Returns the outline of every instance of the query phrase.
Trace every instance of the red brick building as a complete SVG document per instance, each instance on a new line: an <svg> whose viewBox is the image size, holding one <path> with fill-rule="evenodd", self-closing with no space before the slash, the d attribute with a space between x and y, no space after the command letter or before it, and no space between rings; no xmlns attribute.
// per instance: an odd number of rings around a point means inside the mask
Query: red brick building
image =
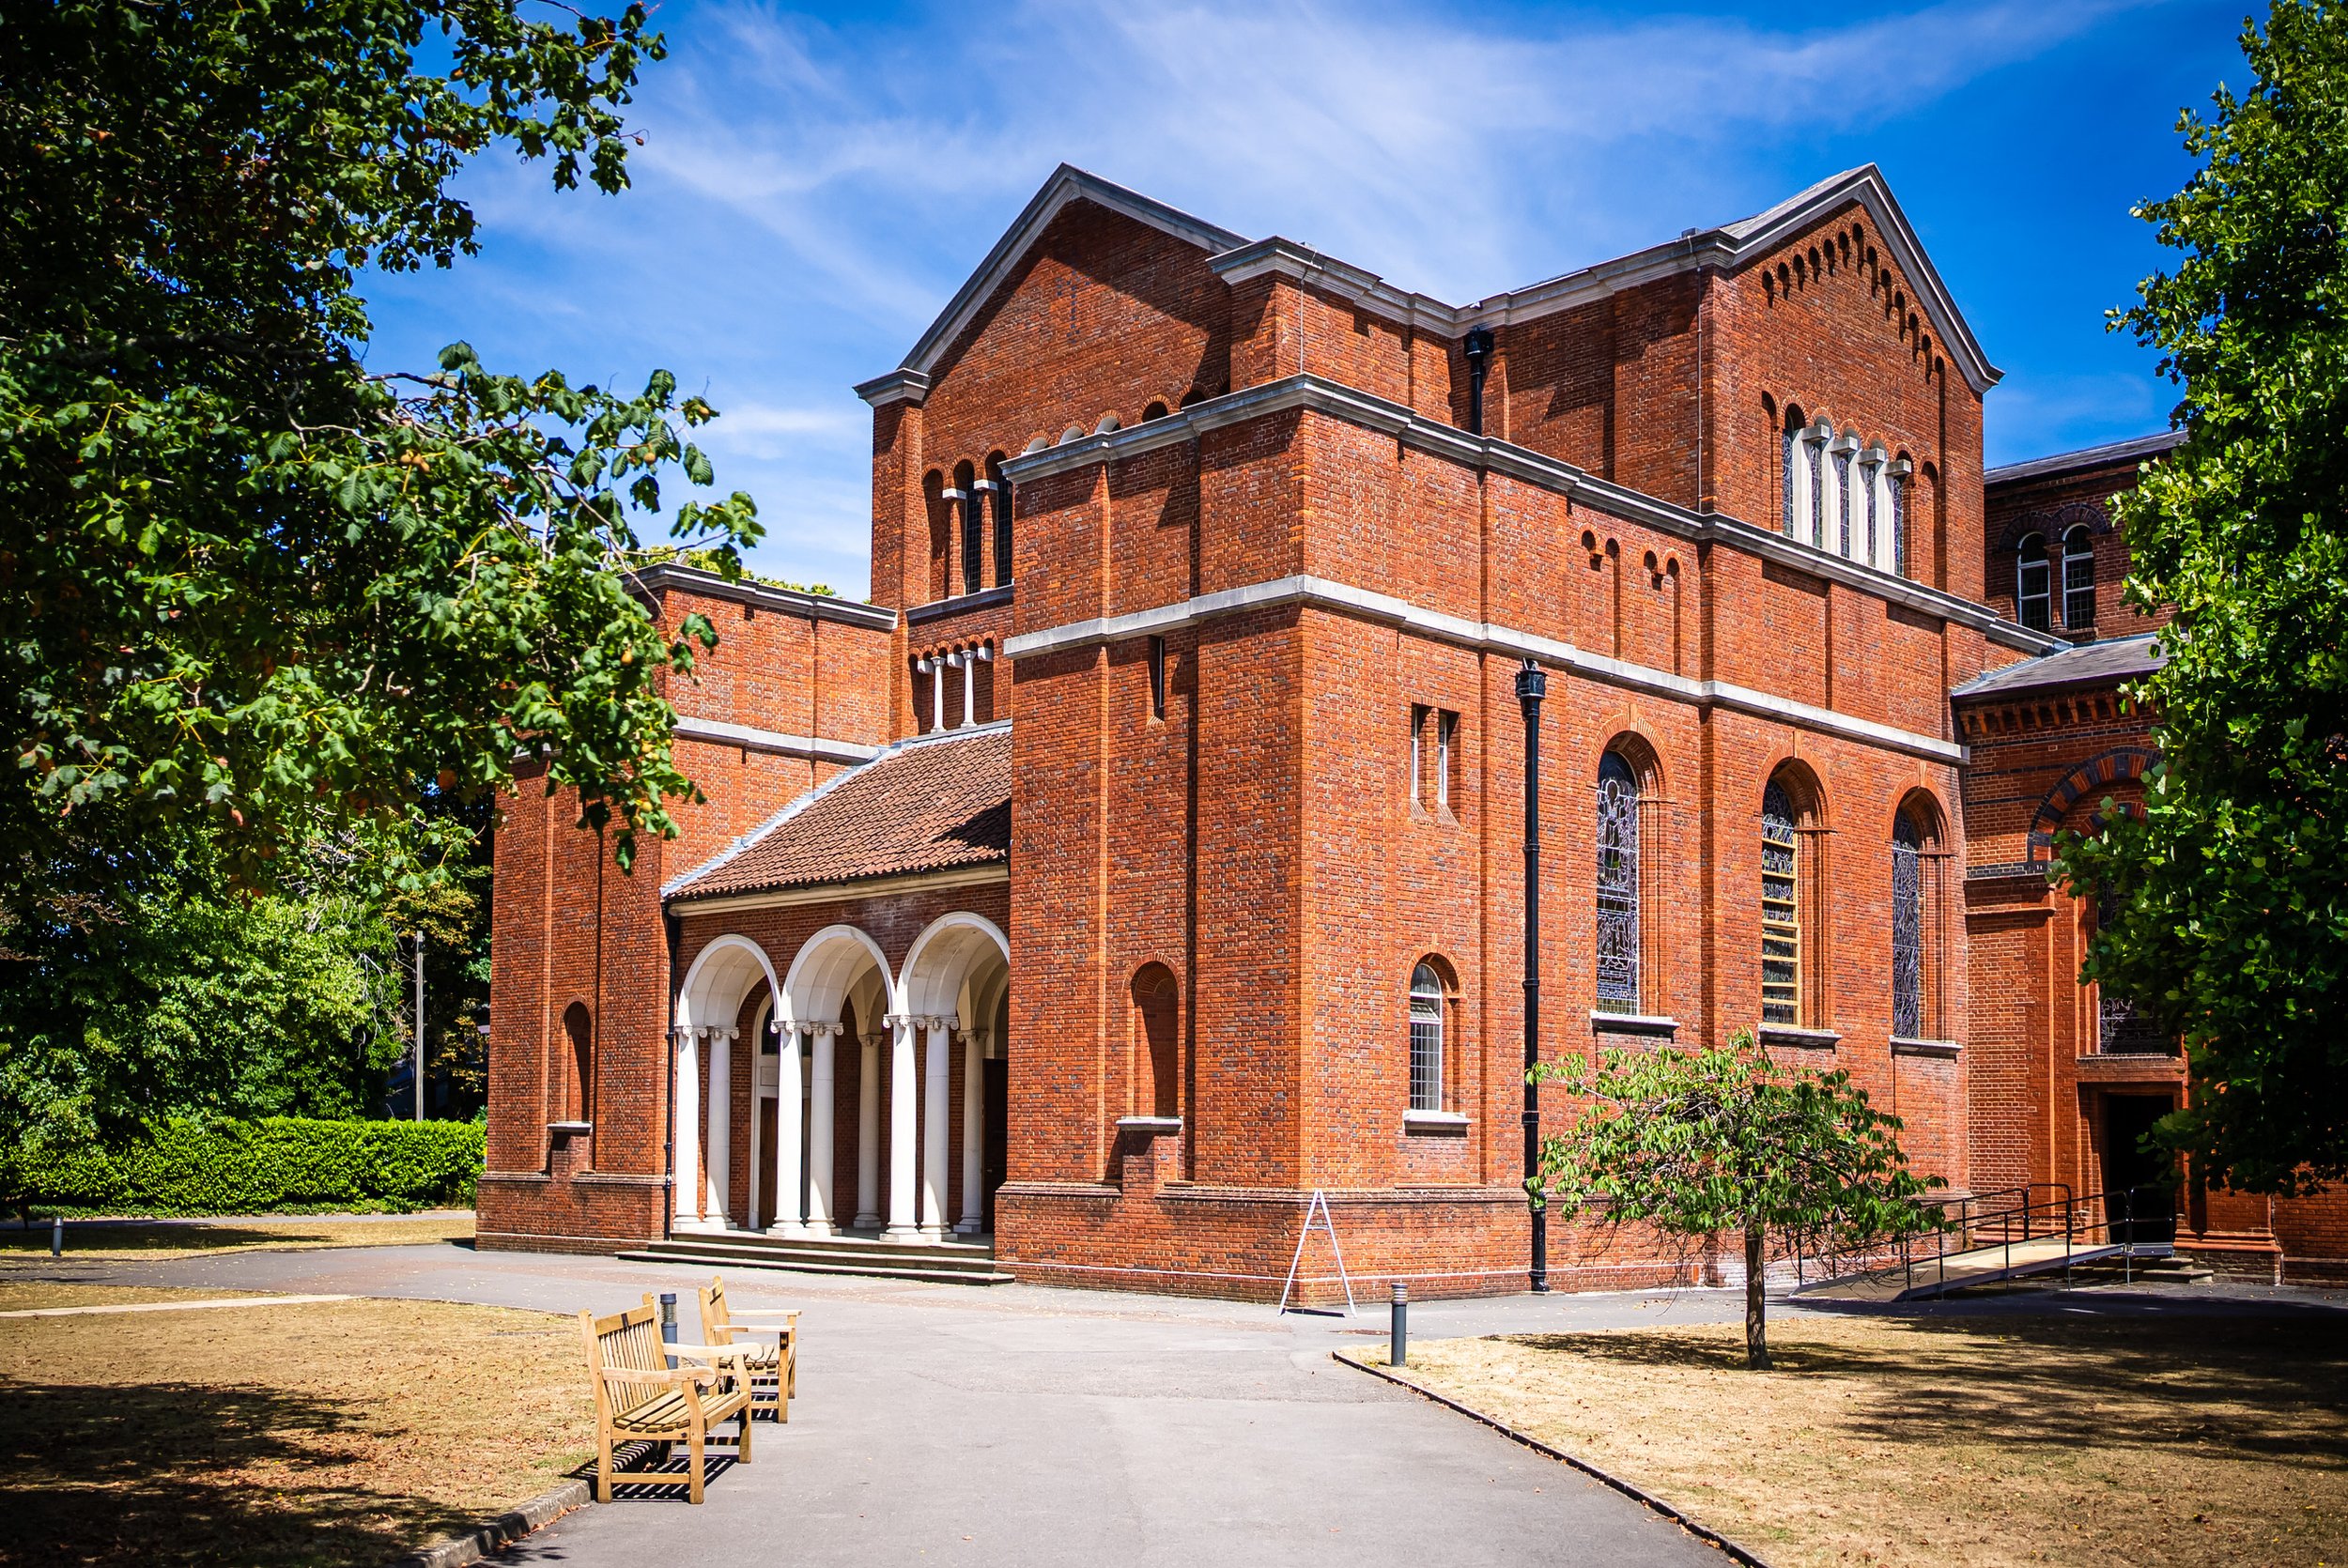
<svg viewBox="0 0 2348 1568"><path fill-rule="evenodd" d="M1552 1058L1610 1042L1711 1041L1753 1025L1772 1053L1846 1070L1906 1119L1911 1157L1958 1187L2078 1169L2082 1133L2041 1106L2015 988L2078 992L2065 950L2000 936L2023 922L2037 815L2016 803L2055 743L2006 758L2012 671L2098 653L2011 603L2016 517L2094 504L2101 470L2013 479L1985 512L1980 426L1991 368L1872 166L1830 180L1759 216L1468 306L1443 303L1281 238L1249 240L1069 168L1056 174L896 370L857 389L873 408L873 601L864 606L659 569L642 586L664 624L700 608L724 638L697 680L673 686L681 760L710 798L624 879L564 800L524 788L499 837L485 1244L607 1250L679 1234L709 1254L829 1236L837 1267L957 1258L948 1235L992 1237L992 1267L1041 1281L1269 1297L1282 1285L1310 1194L1323 1192L1353 1278L1409 1277L1422 1292L1512 1289L1522 1281L1522 665L1541 668L1541 1052ZM1559 1237L1561 1284L1634 1283L1673 1266L1624 1239ZM2121 749L2126 723L2072 699L2064 746ZM2012 776L1978 801L1967 760L1986 752Z"/></svg>

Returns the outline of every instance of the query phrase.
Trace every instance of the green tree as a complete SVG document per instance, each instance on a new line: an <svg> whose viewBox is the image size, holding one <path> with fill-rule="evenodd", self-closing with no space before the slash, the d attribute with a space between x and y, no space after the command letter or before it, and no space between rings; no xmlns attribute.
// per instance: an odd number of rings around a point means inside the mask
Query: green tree
<svg viewBox="0 0 2348 1568"><path fill-rule="evenodd" d="M1568 1214L1595 1207L1607 1225L1642 1224L1692 1245L1725 1233L1744 1241L1748 1365L1767 1369L1765 1267L1773 1235L1782 1249L1831 1254L1930 1226L1928 1211L1915 1200L1940 1181L1913 1176L1897 1144L1899 1119L1876 1110L1846 1072L1792 1071L1771 1061L1741 1029L1722 1047L1604 1052L1595 1065L1582 1056L1533 1068L1535 1080L1555 1082L1588 1102L1569 1132L1543 1138L1534 1197L1543 1203L1553 1193Z"/></svg>
<svg viewBox="0 0 2348 1568"><path fill-rule="evenodd" d="M370 367L364 276L448 265L476 248L474 215L449 187L469 160L497 146L548 169L558 187L626 185L625 108L640 65L663 54L640 4L610 18L509 0L34 0L0 24L0 722L13 764L0 789L0 1137L56 1113L53 1127L107 1128L171 1083L168 1043L43 1011L99 982L86 958L112 949L166 952L160 889L196 864L225 898L317 872L316 845L339 845L342 888L374 901L418 889L477 842L463 809L487 807L524 757L541 758L629 866L639 834L673 832L668 803L692 792L672 760L664 681L716 639L699 617L665 637L628 591L626 573L652 557L636 528L665 518L665 545L728 575L759 529L747 496L670 505L663 484L715 478L687 432L714 412L657 370L636 392L492 373L461 343L429 367ZM161 973L125 959L126 994L155 995ZM614 319L633 307L619 294L587 303ZM268 910L221 907L222 921L268 921Z"/></svg>
<svg viewBox="0 0 2348 1568"><path fill-rule="evenodd" d="M544 755L627 862L638 833L673 831L666 803L691 791L672 759L662 678L715 639L704 622L665 638L627 591L623 574L642 553L631 519L662 514L664 475L710 484L710 464L681 432L713 411L656 371L638 393L492 374L460 343L418 371L367 367L363 272L447 265L476 247L473 213L448 188L468 159L498 143L549 165L556 185L622 189L627 139L620 115L640 63L662 54L639 5L611 19L509 0L48 0L14 10L0 38L0 713L17 766L0 803L0 911L22 919L40 901L57 840L77 846L96 877L123 846L163 825L189 823L217 839L232 873L265 884L274 853L317 829L371 829L385 850L432 845L425 790L481 800L510 782L517 754ZM757 530L749 500L677 506L666 531L724 572Z"/></svg>
<svg viewBox="0 0 2348 1568"><path fill-rule="evenodd" d="M2106 909L2084 973L2152 1009L2181 1037L2191 1066L2194 1103L2158 1130L2211 1180L2284 1194L2348 1175L2348 669L2340 641L2348 615L2348 8L2283 2L2241 38L2254 82L2240 98L2220 89L2208 117L2186 112L2179 129L2201 167L2178 195L2139 208L2179 261L2139 285L2139 303L2114 320L2163 353L2163 370L2182 384L2183 444L2117 501L2131 553L2128 600L2146 612L2174 605L2177 618L2158 638L2168 661L2136 693L2154 714L2162 763L2149 777L2140 818L2108 809L2098 831L2063 843L2060 872Z"/></svg>

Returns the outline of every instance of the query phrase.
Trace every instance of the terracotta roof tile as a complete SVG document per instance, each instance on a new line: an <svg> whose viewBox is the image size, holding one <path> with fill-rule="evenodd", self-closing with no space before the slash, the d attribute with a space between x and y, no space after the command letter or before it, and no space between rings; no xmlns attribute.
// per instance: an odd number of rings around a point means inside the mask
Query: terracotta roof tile
<svg viewBox="0 0 2348 1568"><path fill-rule="evenodd" d="M1005 725L904 745L831 781L796 803L722 855L665 890L670 898L697 899L899 875L1009 860L1012 737Z"/></svg>

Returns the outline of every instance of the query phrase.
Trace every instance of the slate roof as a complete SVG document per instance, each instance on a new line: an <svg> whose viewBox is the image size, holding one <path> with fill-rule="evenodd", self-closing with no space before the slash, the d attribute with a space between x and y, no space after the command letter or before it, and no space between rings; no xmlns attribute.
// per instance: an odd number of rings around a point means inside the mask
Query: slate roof
<svg viewBox="0 0 2348 1568"><path fill-rule="evenodd" d="M2154 633L2139 636L2094 641L2017 662L1985 674L1951 691L1955 699L2004 697L2057 687L2113 683L2154 671L2167 661L2155 649Z"/></svg>
<svg viewBox="0 0 2348 1568"><path fill-rule="evenodd" d="M1005 723L904 743L802 797L717 858L663 889L670 899L702 899L1008 862L1011 827L1011 731Z"/></svg>
<svg viewBox="0 0 2348 1568"><path fill-rule="evenodd" d="M2077 451L1992 468L1984 474L1985 484L2000 484L2142 460L2162 455L2183 442L2183 432L2170 431Z"/></svg>

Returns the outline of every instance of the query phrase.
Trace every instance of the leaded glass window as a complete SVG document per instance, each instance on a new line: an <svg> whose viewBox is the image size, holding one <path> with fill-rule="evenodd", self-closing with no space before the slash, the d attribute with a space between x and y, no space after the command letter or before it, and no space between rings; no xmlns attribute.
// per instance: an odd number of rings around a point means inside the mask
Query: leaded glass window
<svg viewBox="0 0 2348 1568"><path fill-rule="evenodd" d="M2093 628L2095 617L2095 575L2091 531L2082 526L2071 529L2064 537L2062 560L2063 622L2067 630L2079 631Z"/></svg>
<svg viewBox="0 0 2348 1568"><path fill-rule="evenodd" d="M1811 438L1806 441L1808 461L1807 466L1810 495L1810 515L1808 521L1808 542L1822 548L1826 543L1825 482L1825 441L1821 438Z"/></svg>
<svg viewBox="0 0 2348 1568"><path fill-rule="evenodd" d="M1610 750L1601 758L1597 789L1597 1008L1604 1012L1637 1013L1641 1007L1640 880L1640 789L1634 771L1620 754Z"/></svg>
<svg viewBox="0 0 2348 1568"><path fill-rule="evenodd" d="M1877 489L1881 465L1877 462L1869 462L1862 469L1863 476L1861 486L1864 515L1864 561L1871 565L1880 565L1878 543L1879 528Z"/></svg>
<svg viewBox="0 0 2348 1568"><path fill-rule="evenodd" d="M1802 436L1798 422L1790 422L1783 437L1783 531L1787 538L1796 537L1800 523L1799 509L1800 501L1799 465L1801 461Z"/></svg>
<svg viewBox="0 0 2348 1568"><path fill-rule="evenodd" d="M2098 1051L2109 1053L2167 1053L2172 1051L2171 1041L2160 1029L2155 1020L2139 1008L2133 999L2108 985L2098 984ZM2099 930L2115 913L2115 899L2109 893L2098 899L2096 917Z"/></svg>
<svg viewBox="0 0 2348 1568"><path fill-rule="evenodd" d="M1765 789L1762 828L1762 1017L1764 1023L1798 1027L1800 1023L1800 936L1798 896L1799 843L1792 803L1783 787L1773 782Z"/></svg>
<svg viewBox="0 0 2348 1568"><path fill-rule="evenodd" d="M2050 630L2049 567L2042 536L2033 532L2023 539L2017 548L2016 572L2016 609L2018 622L2026 627L2043 632Z"/></svg>
<svg viewBox="0 0 2348 1568"><path fill-rule="evenodd" d="M1846 558L1851 557L1853 541L1853 467L1850 455L1846 452L1835 454L1835 469L1839 534L1838 553Z"/></svg>
<svg viewBox="0 0 2348 1568"><path fill-rule="evenodd" d="M1908 486L1906 479L1895 476L1891 484L1892 520L1894 571L1903 577L1908 575L1906 508Z"/></svg>
<svg viewBox="0 0 2348 1568"><path fill-rule="evenodd" d="M1896 815L1892 857L1892 1036L1905 1038L1921 1038L1923 1026L1923 919L1922 872L1923 834L1908 811Z"/></svg>
<svg viewBox="0 0 2348 1568"><path fill-rule="evenodd" d="M1420 962L1413 972L1410 994L1410 1056L1411 1109L1416 1111L1439 1111L1443 1110L1444 1063L1444 992L1441 977L1431 963Z"/></svg>

